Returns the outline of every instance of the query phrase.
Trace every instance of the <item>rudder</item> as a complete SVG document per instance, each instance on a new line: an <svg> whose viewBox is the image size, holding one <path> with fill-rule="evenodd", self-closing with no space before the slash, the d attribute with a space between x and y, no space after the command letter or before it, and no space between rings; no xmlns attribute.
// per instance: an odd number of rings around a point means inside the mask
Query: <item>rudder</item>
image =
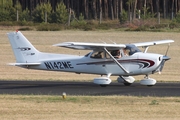
<svg viewBox="0 0 180 120"><path fill-rule="evenodd" d="M17 32L11 32L7 34L11 45L13 51L16 59L17 64L18 63L29 63L38 62L38 56L39 52L28 40L20 31L15 31Z"/></svg>

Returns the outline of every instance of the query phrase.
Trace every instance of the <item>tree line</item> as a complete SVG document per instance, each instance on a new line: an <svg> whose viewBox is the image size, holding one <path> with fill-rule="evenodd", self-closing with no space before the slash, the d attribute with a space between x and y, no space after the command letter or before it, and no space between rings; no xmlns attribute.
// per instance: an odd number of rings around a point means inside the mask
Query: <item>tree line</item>
<svg viewBox="0 0 180 120"><path fill-rule="evenodd" d="M161 17L165 19L172 19L177 15L180 8L180 1L178 0L0 0L0 21L13 21L13 20L41 22L62 23L63 23L67 22L70 16L71 15L72 15L78 18L84 16L82 17L86 20L107 20L122 19L133 20L137 18L141 19L142 18L154 17L158 17L159 12Z"/></svg>

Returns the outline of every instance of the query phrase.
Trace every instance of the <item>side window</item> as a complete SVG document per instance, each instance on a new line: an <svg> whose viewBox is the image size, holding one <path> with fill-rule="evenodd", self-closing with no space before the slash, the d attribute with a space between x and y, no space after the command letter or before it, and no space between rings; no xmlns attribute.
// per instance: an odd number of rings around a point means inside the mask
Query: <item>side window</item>
<svg viewBox="0 0 180 120"><path fill-rule="evenodd" d="M111 51L111 54L113 57L119 59L117 58L121 58L121 52L118 48L118 50L115 50Z"/></svg>
<svg viewBox="0 0 180 120"><path fill-rule="evenodd" d="M123 51L124 56L129 56L130 50L126 48L124 48Z"/></svg>
<svg viewBox="0 0 180 120"><path fill-rule="evenodd" d="M100 59L104 58L104 52L102 51L97 51L99 52L94 52L91 56L91 58L95 58Z"/></svg>
<svg viewBox="0 0 180 120"><path fill-rule="evenodd" d="M121 57L121 53L120 50L110 50L109 53L115 58L120 58ZM111 58L106 52L106 58L109 59Z"/></svg>
<svg viewBox="0 0 180 120"><path fill-rule="evenodd" d="M105 54L107 59L110 59L111 58L107 53ZM109 51L110 53L112 52L110 51Z"/></svg>
<svg viewBox="0 0 180 120"><path fill-rule="evenodd" d="M120 59L118 58L129 56L129 54L130 50L126 48L122 49L114 50L109 51L112 56L117 59ZM111 58L106 52L106 58L109 59Z"/></svg>

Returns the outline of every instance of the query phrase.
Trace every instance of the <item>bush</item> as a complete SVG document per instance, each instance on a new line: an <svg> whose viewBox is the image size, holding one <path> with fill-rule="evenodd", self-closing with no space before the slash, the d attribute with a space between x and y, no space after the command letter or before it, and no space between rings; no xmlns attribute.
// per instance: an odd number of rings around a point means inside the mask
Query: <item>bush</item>
<svg viewBox="0 0 180 120"><path fill-rule="evenodd" d="M175 20L177 23L180 23L180 13L179 11L176 15Z"/></svg>
<svg viewBox="0 0 180 120"><path fill-rule="evenodd" d="M66 8L66 7L63 2L61 2L57 5L56 10L56 11L52 13L51 18L52 18L50 22L53 23L59 23L63 24L67 22L68 20L68 12Z"/></svg>
<svg viewBox="0 0 180 120"><path fill-rule="evenodd" d="M111 28L110 24L104 23L102 23L98 25L97 28L98 29L105 30L109 30Z"/></svg>
<svg viewBox="0 0 180 120"><path fill-rule="evenodd" d="M94 28L94 26L92 22L87 22L84 20L84 16L81 14L80 13L79 20L72 19L74 20L71 21L71 25L70 28L76 29L80 29L86 31L93 30Z"/></svg>
<svg viewBox="0 0 180 120"><path fill-rule="evenodd" d="M131 27L125 30L126 31L147 31L147 27L145 26L140 26L138 27Z"/></svg>
<svg viewBox="0 0 180 120"><path fill-rule="evenodd" d="M96 29L94 27L94 26L91 25L87 23L88 24L84 24L79 22L73 22L70 27L67 28L70 29L77 29L87 31Z"/></svg>
<svg viewBox="0 0 180 120"><path fill-rule="evenodd" d="M157 24L153 26L155 30L156 29L161 29L169 27L168 26L168 24Z"/></svg>
<svg viewBox="0 0 180 120"><path fill-rule="evenodd" d="M123 9L121 14L120 12L119 19L120 24L124 24L128 19L128 16L125 10Z"/></svg>
<svg viewBox="0 0 180 120"><path fill-rule="evenodd" d="M83 29L85 31L89 31L94 30L94 27L89 24L86 24Z"/></svg>
<svg viewBox="0 0 180 120"><path fill-rule="evenodd" d="M45 22L45 13L47 13L47 21L51 21L51 17L49 16L51 16L51 12L52 8L50 3L48 2L49 3L44 3L39 5L38 4L36 8L32 13L33 21L39 23Z"/></svg>
<svg viewBox="0 0 180 120"><path fill-rule="evenodd" d="M169 28L172 29L178 27L176 26L180 26L175 22L172 22L169 24Z"/></svg>
<svg viewBox="0 0 180 120"><path fill-rule="evenodd" d="M15 21L16 19L16 10L13 6L13 4L12 0L6 0L6 3L5 0L2 1L2 0L1 1L0 4L0 22L1 21ZM2 3L3 3L5 4L1 4Z"/></svg>
<svg viewBox="0 0 180 120"><path fill-rule="evenodd" d="M30 19L31 21L30 12L27 8L21 12L19 18L20 21L30 21Z"/></svg>
<svg viewBox="0 0 180 120"><path fill-rule="evenodd" d="M35 28L39 31L57 31L62 30L65 28L61 25L57 24L45 24L43 23L41 24Z"/></svg>
<svg viewBox="0 0 180 120"><path fill-rule="evenodd" d="M18 21L18 25L23 26L34 26L34 23L31 21Z"/></svg>
<svg viewBox="0 0 180 120"><path fill-rule="evenodd" d="M34 30L32 28L28 27L24 27L17 29L20 31L27 31Z"/></svg>
<svg viewBox="0 0 180 120"><path fill-rule="evenodd" d="M3 26L13 26L13 22L9 21L2 21L1 23L0 21L0 25Z"/></svg>

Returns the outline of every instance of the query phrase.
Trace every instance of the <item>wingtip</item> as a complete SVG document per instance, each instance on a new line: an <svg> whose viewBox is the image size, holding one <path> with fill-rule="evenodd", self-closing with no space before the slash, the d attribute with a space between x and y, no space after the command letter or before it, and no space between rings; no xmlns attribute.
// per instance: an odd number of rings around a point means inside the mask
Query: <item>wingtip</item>
<svg viewBox="0 0 180 120"><path fill-rule="evenodd" d="M15 63L7 63L7 65L11 66L15 66Z"/></svg>

